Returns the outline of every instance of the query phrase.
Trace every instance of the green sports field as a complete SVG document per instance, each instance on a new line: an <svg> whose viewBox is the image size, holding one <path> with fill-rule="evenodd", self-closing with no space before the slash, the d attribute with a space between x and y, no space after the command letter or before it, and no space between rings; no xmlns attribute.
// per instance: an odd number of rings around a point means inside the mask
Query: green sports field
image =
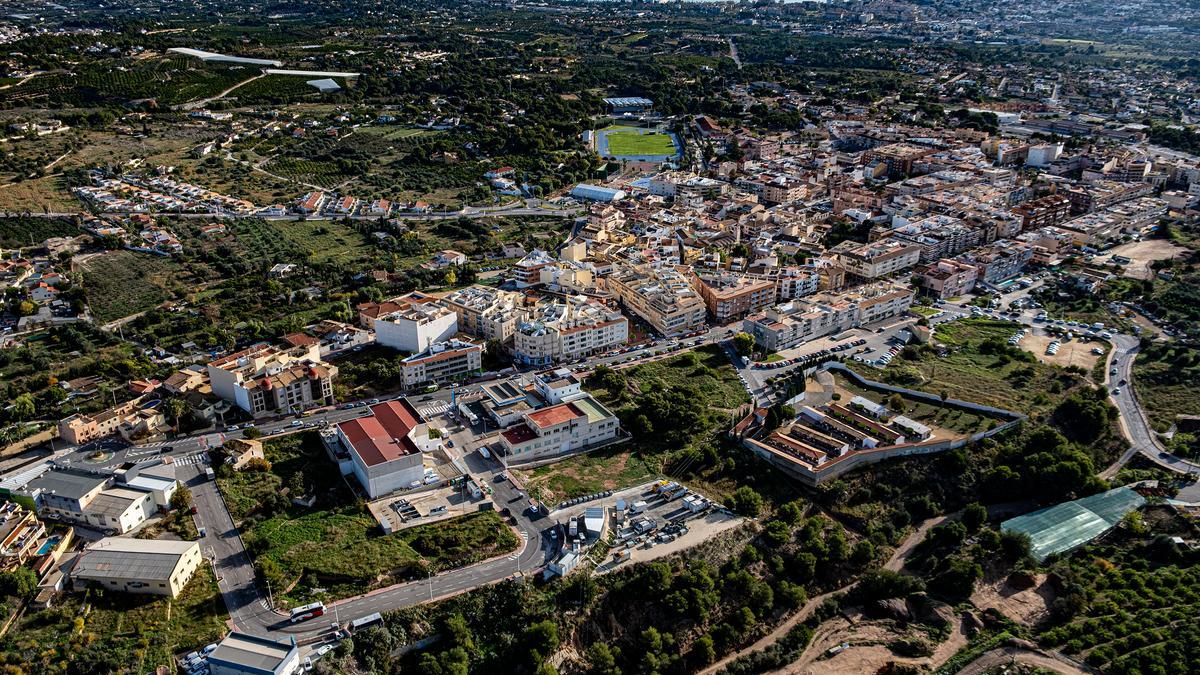
<svg viewBox="0 0 1200 675"><path fill-rule="evenodd" d="M652 132L643 134L644 130L628 127L610 127L607 132L608 153L615 156L634 155L672 155L676 153L676 148L670 136L664 133Z"/></svg>

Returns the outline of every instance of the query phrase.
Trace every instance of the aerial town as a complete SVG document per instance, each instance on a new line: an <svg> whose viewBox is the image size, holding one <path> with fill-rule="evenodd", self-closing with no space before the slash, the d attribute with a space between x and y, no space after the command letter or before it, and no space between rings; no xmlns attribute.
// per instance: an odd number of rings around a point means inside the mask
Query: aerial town
<svg viewBox="0 0 1200 675"><path fill-rule="evenodd" d="M1130 674L1200 673L1200 187L1200 9L1193 3L816 1L812 2L494 0L277 5L66 2L9 6L0 21L0 667L0 674L378 674Z"/></svg>

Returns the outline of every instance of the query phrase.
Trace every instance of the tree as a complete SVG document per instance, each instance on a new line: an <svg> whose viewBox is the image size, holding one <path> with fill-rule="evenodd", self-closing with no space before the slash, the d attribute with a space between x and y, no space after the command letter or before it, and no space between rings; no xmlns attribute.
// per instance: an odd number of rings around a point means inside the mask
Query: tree
<svg viewBox="0 0 1200 675"><path fill-rule="evenodd" d="M590 664L589 672L595 675L621 675L621 670L617 667L616 662L620 652L618 648L611 648L605 642L595 642L588 648L587 653Z"/></svg>
<svg viewBox="0 0 1200 675"><path fill-rule="evenodd" d="M0 573L0 591L7 595L25 598L31 596L37 591L38 578L30 568L20 567L12 571Z"/></svg>
<svg viewBox="0 0 1200 675"><path fill-rule="evenodd" d="M742 486L736 490L730 498L730 507L736 512L747 517L757 517L761 511L763 504L763 499L754 489L748 486Z"/></svg>
<svg viewBox="0 0 1200 675"><path fill-rule="evenodd" d="M905 402L902 396L898 393L892 393L888 400L888 407L895 411L903 411L905 408Z"/></svg>
<svg viewBox="0 0 1200 675"><path fill-rule="evenodd" d="M753 351L755 344L755 339L753 335L743 332L739 332L734 336L732 340L735 351L742 356L749 356Z"/></svg>
<svg viewBox="0 0 1200 675"><path fill-rule="evenodd" d="M11 417L18 421L31 419L36 413L36 405L34 399L31 394L27 393L17 396L13 401L11 411Z"/></svg>
<svg viewBox="0 0 1200 675"><path fill-rule="evenodd" d="M192 496L189 488L184 483L179 483L175 491L172 495L170 501L170 505L172 509L182 510L186 510L192 505Z"/></svg>
<svg viewBox="0 0 1200 675"><path fill-rule="evenodd" d="M262 437L262 432L256 427L251 427L244 430L243 434L244 438L254 440Z"/></svg>
<svg viewBox="0 0 1200 675"><path fill-rule="evenodd" d="M976 502L968 505L963 512L962 521L969 533L975 533L987 521L987 508Z"/></svg>
<svg viewBox="0 0 1200 675"><path fill-rule="evenodd" d="M697 665L707 665L715 661L716 657L716 652L713 639L708 635L702 635L696 642L692 650Z"/></svg>

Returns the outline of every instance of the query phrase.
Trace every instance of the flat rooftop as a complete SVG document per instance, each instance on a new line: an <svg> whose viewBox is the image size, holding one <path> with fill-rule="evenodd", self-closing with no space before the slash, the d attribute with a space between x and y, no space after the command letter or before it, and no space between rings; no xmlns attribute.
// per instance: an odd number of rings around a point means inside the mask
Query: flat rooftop
<svg viewBox="0 0 1200 675"><path fill-rule="evenodd" d="M222 640L215 650L208 657L209 662L241 668L245 671L273 672L297 649L294 638L278 641L236 632L232 632Z"/></svg>
<svg viewBox="0 0 1200 675"><path fill-rule="evenodd" d="M124 538L104 538L82 551L71 575L89 579L115 579L168 580L178 564L181 557L200 545L194 541L147 540Z"/></svg>

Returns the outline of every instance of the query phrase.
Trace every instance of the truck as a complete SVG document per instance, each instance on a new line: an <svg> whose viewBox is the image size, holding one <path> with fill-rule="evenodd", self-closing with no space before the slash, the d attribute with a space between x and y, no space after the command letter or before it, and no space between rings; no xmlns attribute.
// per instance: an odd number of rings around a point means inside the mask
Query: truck
<svg viewBox="0 0 1200 675"><path fill-rule="evenodd" d="M207 467L205 470L206 479L211 480L215 480L215 472L211 467Z"/></svg>
<svg viewBox="0 0 1200 675"><path fill-rule="evenodd" d="M569 525L568 532L569 536L573 538L578 535L578 517L571 517L569 521Z"/></svg>
<svg viewBox="0 0 1200 675"><path fill-rule="evenodd" d="M642 512L646 510L648 505L646 501L636 501L631 507L629 511L630 515L635 515Z"/></svg>

